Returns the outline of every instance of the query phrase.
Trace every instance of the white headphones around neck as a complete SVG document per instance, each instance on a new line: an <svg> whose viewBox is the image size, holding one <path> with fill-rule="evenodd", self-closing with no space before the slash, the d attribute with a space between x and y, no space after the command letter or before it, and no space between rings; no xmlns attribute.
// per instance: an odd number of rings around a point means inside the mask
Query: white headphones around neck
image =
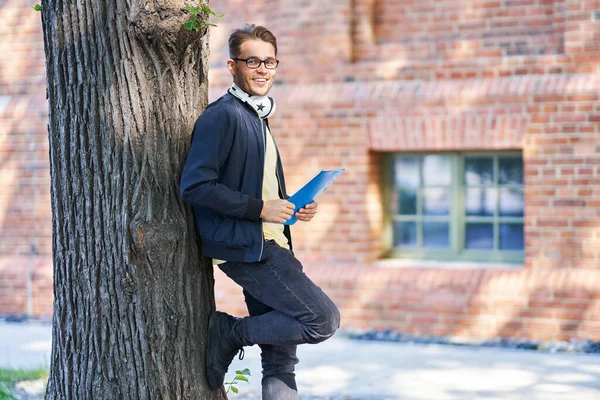
<svg viewBox="0 0 600 400"><path fill-rule="evenodd" d="M273 99L267 96L252 96L248 95L245 91L241 90L237 85L233 84L231 88L228 91L228 92L251 106L257 113L259 117L263 119L267 118L272 115L276 111L276 107L275 103Z"/></svg>

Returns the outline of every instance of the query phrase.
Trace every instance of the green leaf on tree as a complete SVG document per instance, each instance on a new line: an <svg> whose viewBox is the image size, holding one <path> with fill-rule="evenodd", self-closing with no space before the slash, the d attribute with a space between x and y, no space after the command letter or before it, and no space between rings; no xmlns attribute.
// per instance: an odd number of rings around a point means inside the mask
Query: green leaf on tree
<svg viewBox="0 0 600 400"><path fill-rule="evenodd" d="M243 375L238 375L234 378L237 380L242 381L249 382L247 378Z"/></svg>
<svg viewBox="0 0 600 400"><path fill-rule="evenodd" d="M221 19L225 14L218 14L213 11L207 6L201 6L192 7L186 4L186 9L190 14L190 19L184 23L183 28L190 31L199 31L202 25L204 25L216 27L217 25L209 22L208 19L204 20L200 14L201 13L209 14Z"/></svg>
<svg viewBox="0 0 600 400"><path fill-rule="evenodd" d="M221 18L226 14L216 14L213 10L206 6L202 8L202 11L206 13L210 14L216 17L217 18Z"/></svg>
<svg viewBox="0 0 600 400"><path fill-rule="evenodd" d="M231 386L231 390L235 393L237 394L238 393L238 389L234 386Z"/></svg>
<svg viewBox="0 0 600 400"><path fill-rule="evenodd" d="M193 7L186 5L186 8L189 13L194 16L198 14L199 14L200 10L199 6Z"/></svg>
<svg viewBox="0 0 600 400"><path fill-rule="evenodd" d="M37 4L32 8L36 11L42 11L42 6L39 4Z"/></svg>

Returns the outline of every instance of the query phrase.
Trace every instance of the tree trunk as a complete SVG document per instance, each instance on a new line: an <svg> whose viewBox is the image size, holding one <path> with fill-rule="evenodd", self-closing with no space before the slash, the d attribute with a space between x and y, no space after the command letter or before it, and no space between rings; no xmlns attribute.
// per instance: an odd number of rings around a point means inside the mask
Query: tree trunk
<svg viewBox="0 0 600 400"><path fill-rule="evenodd" d="M194 121L207 104L208 31L189 32L181 28L188 17L184 0L45 0L42 13L47 71L52 210L53 216L54 305L51 367L46 399L224 399L223 391L211 391L206 381L204 365L207 319L214 306L212 266L200 254L191 210L180 200L178 183L189 145Z"/></svg>

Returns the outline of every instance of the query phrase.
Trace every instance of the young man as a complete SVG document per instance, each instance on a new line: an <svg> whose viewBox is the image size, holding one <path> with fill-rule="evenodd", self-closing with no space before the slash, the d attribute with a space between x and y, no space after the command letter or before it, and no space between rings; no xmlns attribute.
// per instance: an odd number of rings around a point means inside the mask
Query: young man
<svg viewBox="0 0 600 400"><path fill-rule="evenodd" d="M302 265L293 255L289 226L282 224L294 214L294 205L287 201L284 173L275 142L270 132L267 119L275 110L275 102L266 96L273 84L278 64L276 39L270 31L260 26L246 25L232 33L229 39L230 58L226 64L233 78L233 84L226 94L208 106L195 123L192 144L181 179L181 193L184 200L193 205L198 230L202 240L202 254L212 258L222 271L242 287L250 317L235 318L219 311L210 316L208 334L207 375L212 389L221 388L229 365L241 347L257 344L262 348L263 400L285 400L298 398L294 372L297 344L321 342L332 336L339 326L340 316L336 305L303 272ZM309 222L317 212L318 204L312 203L299 210L295 215L300 221Z"/></svg>

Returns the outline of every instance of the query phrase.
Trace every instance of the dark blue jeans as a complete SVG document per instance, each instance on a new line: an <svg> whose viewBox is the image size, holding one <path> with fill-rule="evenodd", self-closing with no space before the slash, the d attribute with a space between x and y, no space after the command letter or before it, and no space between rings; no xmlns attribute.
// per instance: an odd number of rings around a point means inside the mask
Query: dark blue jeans
<svg viewBox="0 0 600 400"><path fill-rule="evenodd" d="M266 260L255 263L245 263L227 262L219 265L222 271L242 287L250 316L242 319L236 325L236 335L240 341L246 345L258 344L262 349L263 385L263 400L285 400L298 398L294 375L294 367L298 362L296 355L296 345L306 343L319 343L332 336L339 326L340 316L338 309L328 296L304 274L302 266L290 251L277 245L274 241L268 241L266 247Z"/></svg>

